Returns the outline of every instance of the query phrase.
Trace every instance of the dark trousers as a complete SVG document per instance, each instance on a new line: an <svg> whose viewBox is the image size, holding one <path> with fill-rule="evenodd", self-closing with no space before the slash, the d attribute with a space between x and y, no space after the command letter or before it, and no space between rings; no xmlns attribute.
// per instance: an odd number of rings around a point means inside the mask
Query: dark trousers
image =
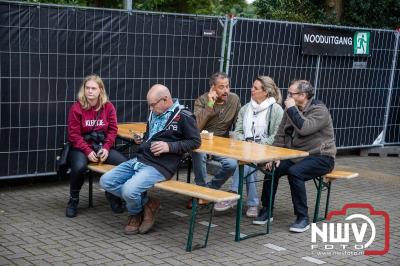
<svg viewBox="0 0 400 266"><path fill-rule="evenodd" d="M333 157L320 155L321 156L309 156L300 161L295 163L290 160L285 160L281 161L279 167L276 168L273 190L272 201L272 208L274 204L275 197L279 182L280 177L286 175L288 176L294 210L295 215L299 217L308 217L307 195L306 192L305 182L319 176L325 175L333 170L334 166L334 161ZM271 182L270 178L267 174L264 179L261 199L263 207L268 208L270 200L270 190Z"/></svg>
<svg viewBox="0 0 400 266"><path fill-rule="evenodd" d="M70 179L70 187L71 195L73 191L77 196L84 182L84 174L87 169L88 161L89 161L86 155L82 151L75 149L71 147L68 157L68 161L71 171L69 175ZM123 162L127 161L127 158L123 154L113 149L109 149L109 155L105 163L114 165L118 165Z"/></svg>

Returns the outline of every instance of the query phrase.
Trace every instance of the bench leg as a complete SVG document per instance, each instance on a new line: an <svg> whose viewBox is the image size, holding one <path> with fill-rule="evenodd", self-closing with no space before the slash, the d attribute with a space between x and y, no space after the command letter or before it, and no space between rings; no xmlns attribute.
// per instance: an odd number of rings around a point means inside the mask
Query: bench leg
<svg viewBox="0 0 400 266"><path fill-rule="evenodd" d="M192 243L193 241L194 229L196 220L198 204L198 199L192 198L192 213L189 228L188 238L187 242L186 249L187 252L191 252L193 249ZM205 238L204 245L199 247L204 249L207 245L213 217L214 211L214 202L212 202L208 205L210 209L209 216L208 226Z"/></svg>
<svg viewBox="0 0 400 266"><path fill-rule="evenodd" d="M330 180L327 184L327 196L325 210L324 219L326 219L329 209L330 196L331 188L331 182Z"/></svg>
<svg viewBox="0 0 400 266"><path fill-rule="evenodd" d="M323 177L318 177L314 179L317 179L318 183L318 186L316 183L317 189L317 198L316 200L314 213L313 222L314 223L318 222L319 218L319 213L320 201L322 192L323 184Z"/></svg>
<svg viewBox="0 0 400 266"><path fill-rule="evenodd" d="M317 196L314 213L313 221L314 223L325 220L327 216L329 209L330 196L331 188L331 181L327 182L324 182L323 177L318 177L314 179L314 180L317 190ZM325 206L324 216L322 217L319 216L319 212L320 204L322 193L323 192L326 187L327 193L327 194ZM318 185L317 183L318 180Z"/></svg>
<svg viewBox="0 0 400 266"><path fill-rule="evenodd" d="M89 171L88 176L89 174L88 180L89 178L89 208L93 207L93 175L92 171Z"/></svg>
<svg viewBox="0 0 400 266"><path fill-rule="evenodd" d="M211 209L210 210L209 218L209 222L207 230L207 232L205 240L203 247L205 248L207 245L209 234L211 228L212 220L214 212L214 202L213 202L209 205Z"/></svg>
<svg viewBox="0 0 400 266"><path fill-rule="evenodd" d="M191 252L192 250L192 245L194 230L195 223L197 212L198 199L192 198L192 213L189 228L188 240L187 241L186 250L187 252Z"/></svg>

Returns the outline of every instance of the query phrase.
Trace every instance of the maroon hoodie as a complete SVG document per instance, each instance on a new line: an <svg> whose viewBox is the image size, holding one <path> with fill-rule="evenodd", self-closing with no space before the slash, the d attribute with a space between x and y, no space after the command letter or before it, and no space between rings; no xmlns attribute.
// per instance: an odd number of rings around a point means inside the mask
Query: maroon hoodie
<svg viewBox="0 0 400 266"><path fill-rule="evenodd" d="M98 112L100 112L98 116L94 106L85 111L81 106L78 100L71 106L68 117L68 139L74 148L81 150L87 156L93 151L91 145L91 140L86 141L83 136L92 131L103 131L105 136L103 147L108 150L113 146L117 133L118 128L117 125L117 118L115 108L111 102L107 102Z"/></svg>

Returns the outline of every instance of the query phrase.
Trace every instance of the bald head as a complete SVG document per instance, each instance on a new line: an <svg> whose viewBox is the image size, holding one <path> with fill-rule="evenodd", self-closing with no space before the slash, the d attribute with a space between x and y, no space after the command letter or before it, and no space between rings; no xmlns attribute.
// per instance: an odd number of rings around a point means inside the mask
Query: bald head
<svg viewBox="0 0 400 266"><path fill-rule="evenodd" d="M149 105L151 110L157 114L161 114L162 113L172 106L173 103L171 95L169 89L165 86L161 84L154 84L149 90L147 94L147 101Z"/></svg>
<svg viewBox="0 0 400 266"><path fill-rule="evenodd" d="M147 98L151 97L152 98L161 98L166 96L169 98L171 98L171 95L169 89L165 86L161 84L154 84L149 90L147 96Z"/></svg>

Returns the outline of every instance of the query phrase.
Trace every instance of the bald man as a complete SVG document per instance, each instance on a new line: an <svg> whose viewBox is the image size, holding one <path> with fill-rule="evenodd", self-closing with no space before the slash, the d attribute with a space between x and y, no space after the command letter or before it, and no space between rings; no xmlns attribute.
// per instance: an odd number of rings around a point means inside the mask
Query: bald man
<svg viewBox="0 0 400 266"><path fill-rule="evenodd" d="M147 96L147 101L151 112L147 122L147 129L143 139L135 139L135 142L140 145L135 158L121 164L102 176L100 180L100 186L108 192L125 200L129 216L128 224L126 225L124 230L125 234L143 234L148 232L154 224L156 215L160 207L160 203L154 198L148 197L146 191L154 186L155 183L170 179L176 172L182 155L199 147L201 143L200 135L196 123L195 119L192 113L179 104L178 99L172 99L168 88L160 84L156 84L149 89Z"/></svg>

